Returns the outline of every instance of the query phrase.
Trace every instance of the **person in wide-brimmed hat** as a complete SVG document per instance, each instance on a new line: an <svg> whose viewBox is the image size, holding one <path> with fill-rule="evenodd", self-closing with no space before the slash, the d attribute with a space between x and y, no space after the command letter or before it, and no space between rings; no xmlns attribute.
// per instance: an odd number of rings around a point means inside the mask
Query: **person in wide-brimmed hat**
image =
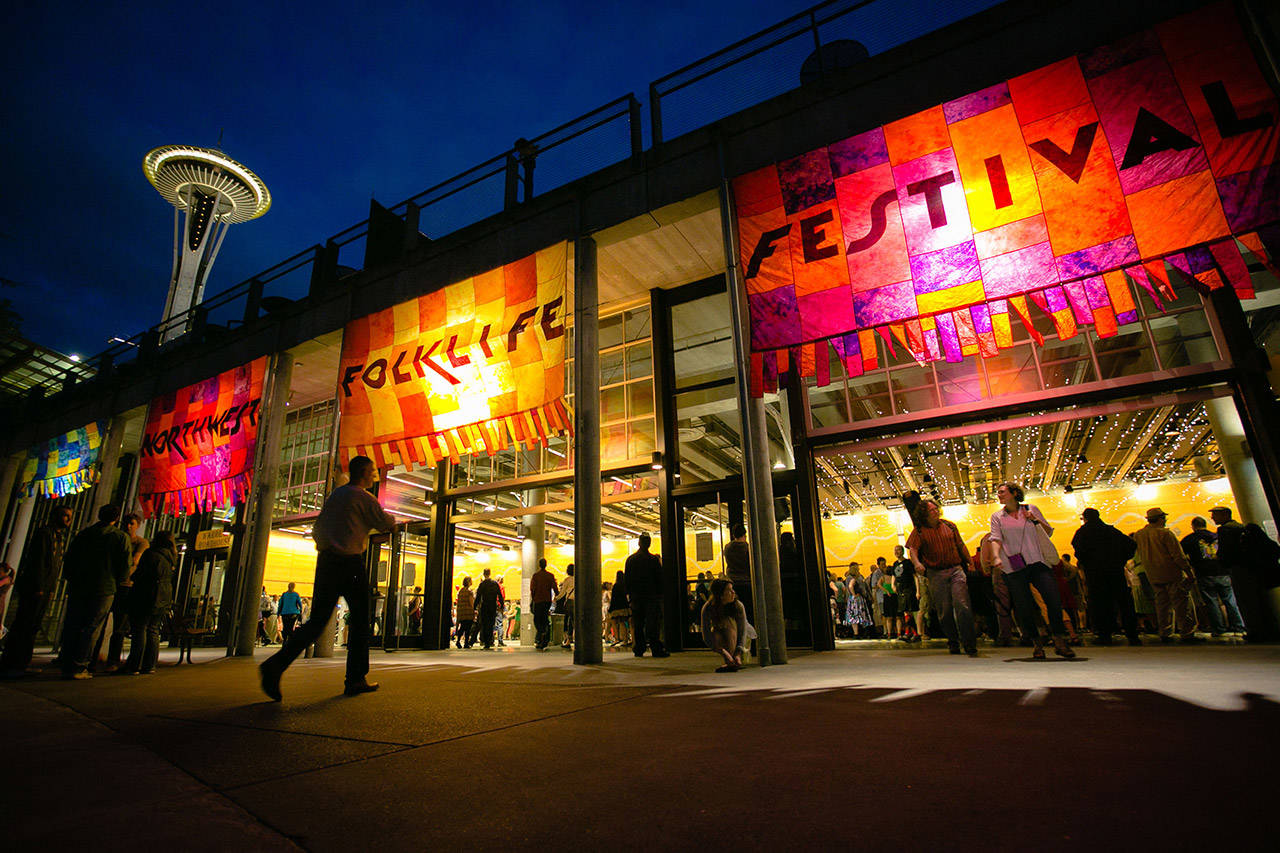
<svg viewBox="0 0 1280 853"><path fill-rule="evenodd" d="M1155 592L1154 603L1162 642L1171 642L1175 619L1182 643L1204 642L1195 636L1196 617L1189 593L1190 586L1195 580L1194 573L1175 535L1165 527L1167 514L1157 506L1146 511L1147 525L1133 534L1139 557Z"/></svg>

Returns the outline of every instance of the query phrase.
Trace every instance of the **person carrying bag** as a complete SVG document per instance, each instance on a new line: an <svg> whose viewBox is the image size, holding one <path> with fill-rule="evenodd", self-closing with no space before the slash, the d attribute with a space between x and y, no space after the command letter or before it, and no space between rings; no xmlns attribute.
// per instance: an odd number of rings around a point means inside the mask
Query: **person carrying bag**
<svg viewBox="0 0 1280 853"><path fill-rule="evenodd" d="M999 485L997 495L1003 506L990 517L990 541L1010 591L1016 613L1023 629L1033 637L1035 659L1045 659L1045 651L1036 624L1037 608L1031 594L1031 587L1035 586L1045 603L1056 655L1069 659L1077 657L1068 645L1059 588L1050 561L1056 562L1056 549L1050 539L1052 528L1036 507L1022 503L1025 493L1020 485L1010 482Z"/></svg>

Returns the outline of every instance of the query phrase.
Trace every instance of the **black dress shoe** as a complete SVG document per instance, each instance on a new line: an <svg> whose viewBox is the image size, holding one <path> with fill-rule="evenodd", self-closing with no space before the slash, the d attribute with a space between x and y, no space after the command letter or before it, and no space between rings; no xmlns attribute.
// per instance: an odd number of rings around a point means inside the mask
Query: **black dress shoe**
<svg viewBox="0 0 1280 853"><path fill-rule="evenodd" d="M356 683L347 683L344 692L345 696L353 696L376 691L380 687L377 682L365 682Z"/></svg>
<svg viewBox="0 0 1280 853"><path fill-rule="evenodd" d="M272 701L279 702L283 699L280 689L280 679L281 673L277 671L274 667L269 665L269 662L265 662L259 666L261 689Z"/></svg>
<svg viewBox="0 0 1280 853"><path fill-rule="evenodd" d="M652 657L659 658L665 658L670 657L670 653L664 649L662 650L657 650L652 652Z"/></svg>

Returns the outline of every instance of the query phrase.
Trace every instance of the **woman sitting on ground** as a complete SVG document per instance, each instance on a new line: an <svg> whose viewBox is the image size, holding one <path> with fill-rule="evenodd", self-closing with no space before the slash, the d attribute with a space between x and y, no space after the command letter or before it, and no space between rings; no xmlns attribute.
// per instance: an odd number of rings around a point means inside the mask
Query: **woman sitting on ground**
<svg viewBox="0 0 1280 853"><path fill-rule="evenodd" d="M740 669L745 651L747 624L745 609L736 598L732 582L722 578L713 581L710 590L710 598L703 607L701 615L701 630L708 647L720 654L724 661L723 665L717 668L715 672L733 672Z"/></svg>

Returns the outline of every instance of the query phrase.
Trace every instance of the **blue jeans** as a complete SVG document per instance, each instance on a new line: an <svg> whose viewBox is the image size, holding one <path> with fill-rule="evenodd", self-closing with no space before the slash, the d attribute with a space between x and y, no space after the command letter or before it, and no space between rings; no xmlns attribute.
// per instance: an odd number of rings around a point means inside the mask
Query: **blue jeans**
<svg viewBox="0 0 1280 853"><path fill-rule="evenodd" d="M1235 596L1230 576L1203 576L1198 579L1200 589L1205 598L1213 635L1227 632L1227 622L1231 632L1244 632L1245 626ZM1226 624L1224 618L1219 605L1226 607Z"/></svg>
<svg viewBox="0 0 1280 853"><path fill-rule="evenodd" d="M1046 604L1049 626L1053 637L1062 639L1066 636L1061 599L1053 570L1043 562L1034 562L1017 571L1004 574L1022 630L1038 639L1036 626L1039 611L1030 590L1033 584Z"/></svg>

